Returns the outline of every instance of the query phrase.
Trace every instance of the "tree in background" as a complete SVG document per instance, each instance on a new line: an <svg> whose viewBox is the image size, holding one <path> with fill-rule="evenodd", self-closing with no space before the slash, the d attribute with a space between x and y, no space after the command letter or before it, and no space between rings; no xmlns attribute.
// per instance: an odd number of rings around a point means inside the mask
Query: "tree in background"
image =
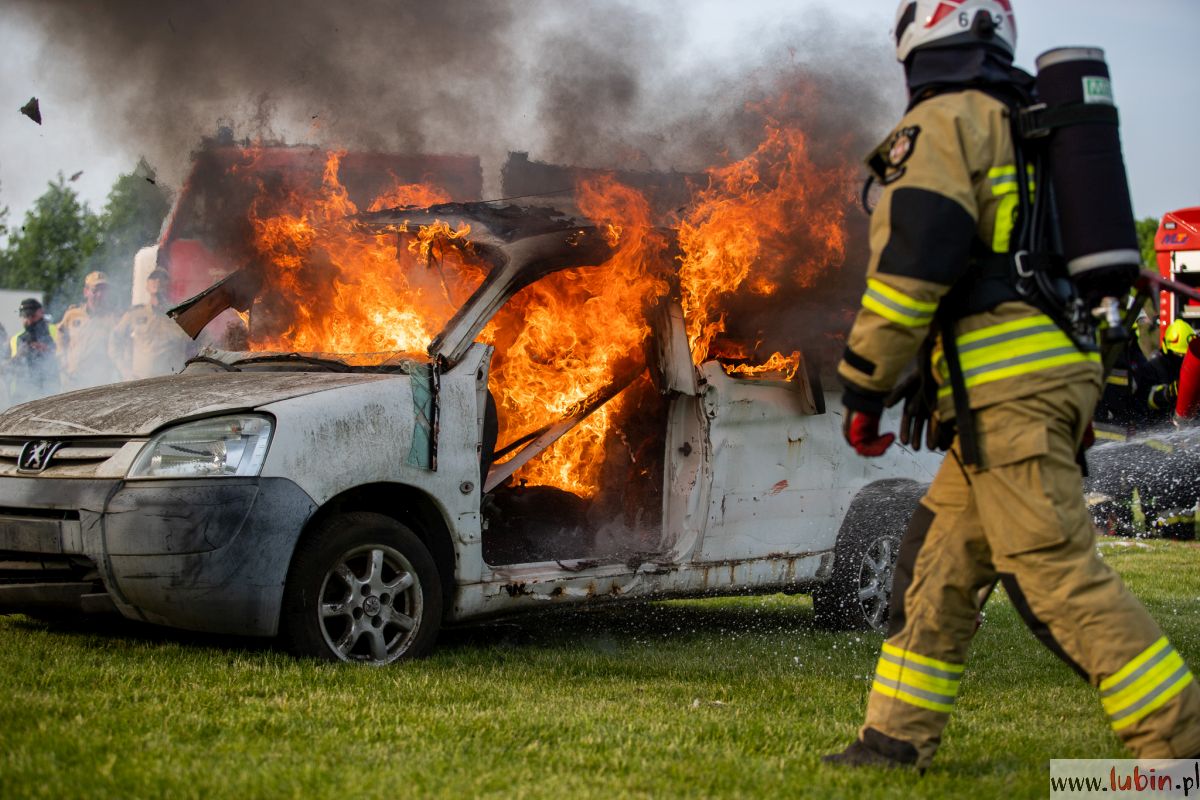
<svg viewBox="0 0 1200 800"><path fill-rule="evenodd" d="M119 176L110 190L101 216L100 247L93 257L89 269L99 269L107 272L114 292L127 303L130 296L133 259L139 249L157 241L163 221L170 209L170 193L157 183L154 169L142 157L133 171Z"/></svg>
<svg viewBox="0 0 1200 800"><path fill-rule="evenodd" d="M1143 266L1157 271L1157 265L1155 255L1155 238L1159 224L1159 220L1155 218L1144 218L1136 222L1136 229Z"/></svg>
<svg viewBox="0 0 1200 800"><path fill-rule="evenodd" d="M1157 332L1159 299L1157 291L1151 292L1145 303L1146 321L1138 323L1138 341L1144 354L1148 357L1158 351L1159 336ZM1145 268L1158 272L1155 250L1155 239L1160 220L1150 217L1135 221L1136 230L1142 264Z"/></svg>
<svg viewBox="0 0 1200 800"><path fill-rule="evenodd" d="M7 246L0 260L3 270L0 280L6 288L39 290L56 305L50 311L57 316L61 314L62 299L60 291L64 284L80 275L100 241L100 221L59 173L57 180L49 184L46 192L36 200L19 229L11 229Z"/></svg>
<svg viewBox="0 0 1200 800"><path fill-rule="evenodd" d="M132 277L133 257L141 247L155 242L170 205L169 193L156 182L154 170L141 158L135 170L117 178L110 191L103 211L97 216L64 181L62 173L35 202L19 229L10 229L7 246L0 250L0 287L39 290L48 299L46 304L53 317L60 318L67 305L81 301L83 277L92 270L106 270L119 297L128 298Z"/></svg>
<svg viewBox="0 0 1200 800"><path fill-rule="evenodd" d="M0 276L5 276L8 274L9 254L7 247L7 241L9 232L8 223L9 208L6 205L0 208L0 244L6 245L0 248Z"/></svg>

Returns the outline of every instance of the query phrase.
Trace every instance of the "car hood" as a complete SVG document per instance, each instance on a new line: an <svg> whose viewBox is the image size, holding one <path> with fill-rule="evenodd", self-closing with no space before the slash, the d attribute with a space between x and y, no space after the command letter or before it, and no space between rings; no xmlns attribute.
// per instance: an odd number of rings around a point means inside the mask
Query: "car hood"
<svg viewBox="0 0 1200 800"><path fill-rule="evenodd" d="M0 414L0 436L13 437L109 436L114 437L145 436L172 422L255 408L294 397L380 380L407 379L402 375L370 373L256 372L202 372L197 374L182 374L96 387L44 398L14 407Z"/></svg>

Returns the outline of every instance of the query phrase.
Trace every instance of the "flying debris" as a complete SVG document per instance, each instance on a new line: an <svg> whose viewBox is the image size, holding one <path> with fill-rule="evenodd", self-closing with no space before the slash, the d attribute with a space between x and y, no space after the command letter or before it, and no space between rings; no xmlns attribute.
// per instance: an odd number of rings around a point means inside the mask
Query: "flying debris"
<svg viewBox="0 0 1200 800"><path fill-rule="evenodd" d="M25 105L20 108L20 112L38 124L42 125L42 120L38 98L32 97Z"/></svg>

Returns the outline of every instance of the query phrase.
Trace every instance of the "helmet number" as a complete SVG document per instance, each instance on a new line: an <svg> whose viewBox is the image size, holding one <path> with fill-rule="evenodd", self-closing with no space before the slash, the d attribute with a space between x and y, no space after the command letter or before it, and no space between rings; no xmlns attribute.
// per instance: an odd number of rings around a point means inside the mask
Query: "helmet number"
<svg viewBox="0 0 1200 800"><path fill-rule="evenodd" d="M958 23L961 28L970 28L972 23L972 13L965 11L961 11L958 15ZM996 13L992 15L992 21L995 28L1001 28L1004 22L1002 14Z"/></svg>

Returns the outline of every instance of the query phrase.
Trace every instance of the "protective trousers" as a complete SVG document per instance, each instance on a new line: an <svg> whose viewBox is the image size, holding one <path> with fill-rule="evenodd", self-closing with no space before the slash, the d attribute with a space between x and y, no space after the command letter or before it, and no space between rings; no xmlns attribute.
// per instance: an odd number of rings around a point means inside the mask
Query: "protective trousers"
<svg viewBox="0 0 1200 800"><path fill-rule="evenodd" d="M1096 553L1095 531L1085 505L1076 452L1099 391L1092 382L1076 382L1045 393L987 407L976 412L981 466L964 468L957 457L958 442L948 454L907 530L898 554L888 638L880 654L862 734L870 728L916 748L918 767L930 764L956 696L984 590L999 579L1020 614L1039 639L1097 688L1113 728L1138 758L1188 757L1200 752L1200 690L1188 668L1139 601Z"/></svg>

